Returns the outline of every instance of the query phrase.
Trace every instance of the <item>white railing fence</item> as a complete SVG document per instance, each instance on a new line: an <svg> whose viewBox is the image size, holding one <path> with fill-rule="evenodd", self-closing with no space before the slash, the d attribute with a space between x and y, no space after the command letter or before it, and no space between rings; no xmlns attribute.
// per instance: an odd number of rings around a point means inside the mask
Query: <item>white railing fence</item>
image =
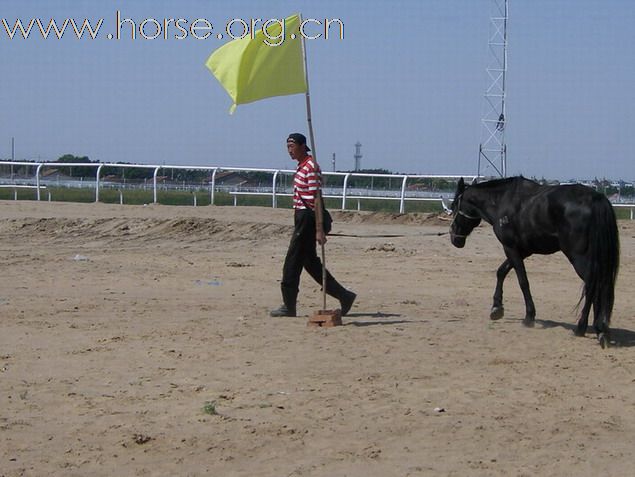
<svg viewBox="0 0 635 477"><path fill-rule="evenodd" d="M72 187L95 188L95 202L99 202L100 192L104 188L113 186L103 184L102 173L103 168L121 168L152 169L152 182L153 202L157 204L160 185L157 179L161 170L209 171L211 175L209 182L210 204L214 204L215 192L222 189L216 183L218 172L258 172L271 174L271 186L261 187L257 191L231 190L233 196L271 196L271 207L277 207L279 196L290 196L290 187L285 187L280 184L282 175L293 175L295 170L215 166L191 166L97 163L42 163L3 161L0 166L26 166L36 169L33 177L18 177L12 173L10 178L1 179L4 187L21 186L35 189L37 200L41 200L41 191L47 182L42 173L47 168L59 169L77 167L85 168L87 167L96 168L94 180L73 181ZM443 197L447 198L448 194L425 192L407 189L408 181L423 179L442 179L457 180L461 177L471 181L475 175L420 175L398 174L381 174L332 172L322 171L326 184L324 197L341 200L341 210L346 210L348 202L357 199L357 208L359 209L359 200L390 200L399 201L399 211L404 214L406 201L441 201ZM353 178L388 179L397 183L398 187L390 190L380 190L356 189L349 185ZM343 177L342 186L328 187L328 177ZM59 181L51 180L48 185L60 184ZM116 187L127 187L123 184L117 183ZM120 203L124 203L120 189Z"/></svg>
<svg viewBox="0 0 635 477"><path fill-rule="evenodd" d="M158 190L178 187L173 182L169 185L158 183L159 171L166 170L210 171L208 186L210 197L210 204L214 205L216 191L224 190L234 197L234 206L239 196L270 196L272 208L278 207L278 198L292 195L292 187L281 184L281 177L294 175L295 170L260 168L214 166L193 166L99 163L69 163L0 161L0 167L9 166L12 173L7 177L0 176L0 187L13 189L15 199L17 199L17 191L22 188L35 189L37 200L42 200L42 192L47 190L49 202L52 197L46 186L60 185L95 189L95 202L99 202L101 189L118 189L120 203L123 204L123 189L140 187L138 184L116 182L112 183L104 182L102 172L104 168L128 168L153 170L151 186L154 204L158 202ZM444 200L451 199L452 192L432 192L408 188L408 181L427 179L457 180L462 177L468 181L474 180L475 175L444 175L378 174L347 172L334 172L322 171L325 178L324 196L328 199L338 199L342 210L350 209L350 202L356 203L356 209L360 210L360 200L382 200L399 201L399 213L405 213L405 206L407 201L435 201L443 204ZM257 172L271 174L271 186L258 187L254 191L234 186L229 187L216 184L218 172ZM94 180L75 180L62 182L58 180L47 180L42 173L46 168L59 169L75 167L96 168ZM369 188L356 188L350 184L355 178L386 179L396 182L396 186L381 189ZM13 172L15 167L25 166L29 169L36 168L33 176L18 175ZM634 219L635 203L614 203L613 207L630 209L630 220ZM328 177L342 177L342 186L329 186ZM201 185L190 185L192 189L200 189ZM148 186L147 179L141 187L145 190ZM193 205L196 205L196 194L193 194ZM187 191L188 185L184 182L182 188Z"/></svg>

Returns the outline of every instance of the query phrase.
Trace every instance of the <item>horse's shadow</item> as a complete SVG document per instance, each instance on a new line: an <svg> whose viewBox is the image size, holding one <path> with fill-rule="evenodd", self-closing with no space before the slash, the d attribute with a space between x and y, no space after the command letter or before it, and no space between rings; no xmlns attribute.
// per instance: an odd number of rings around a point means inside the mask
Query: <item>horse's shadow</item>
<svg viewBox="0 0 635 477"><path fill-rule="evenodd" d="M411 320L391 320L369 321L350 321L350 317L351 318L365 317L374 318L383 318L400 317L402 314L394 313L385 313L381 312L369 313L350 313L345 316L349 319L344 323L349 326L355 326L362 327L366 326L383 325L391 325L398 324L411 323Z"/></svg>
<svg viewBox="0 0 635 477"><path fill-rule="evenodd" d="M627 329L617 328L610 328L610 345L617 347L635 347L635 332ZM576 328L576 324L546 320L536 319L536 324L540 324L544 328L552 328L559 327L567 329L573 333ZM593 336L595 332L591 324L587 331L587 336Z"/></svg>

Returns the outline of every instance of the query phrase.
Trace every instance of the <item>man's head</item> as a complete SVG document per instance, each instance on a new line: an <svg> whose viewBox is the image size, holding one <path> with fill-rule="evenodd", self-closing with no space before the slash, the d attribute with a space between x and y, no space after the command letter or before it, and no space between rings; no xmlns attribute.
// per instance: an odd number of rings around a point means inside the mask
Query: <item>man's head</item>
<svg viewBox="0 0 635 477"><path fill-rule="evenodd" d="M307 154L310 149L306 143L306 138L303 134L299 133L291 133L287 139L287 149L290 156L295 160L301 160L305 158Z"/></svg>

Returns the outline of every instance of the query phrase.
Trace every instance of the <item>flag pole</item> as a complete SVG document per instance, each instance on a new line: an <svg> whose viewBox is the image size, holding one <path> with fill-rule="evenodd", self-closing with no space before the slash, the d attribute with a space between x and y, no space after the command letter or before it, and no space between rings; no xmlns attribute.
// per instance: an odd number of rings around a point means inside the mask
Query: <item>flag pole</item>
<svg viewBox="0 0 635 477"><path fill-rule="evenodd" d="M303 59L304 63L304 67L306 87L306 91L305 95L306 101L307 118L310 141L314 159L316 159L316 152L314 136L311 113L310 94L309 82L308 73L307 58L305 40L302 35L301 39ZM302 16L300 14L300 25L302 21Z"/></svg>
<svg viewBox="0 0 635 477"><path fill-rule="evenodd" d="M308 72L308 67L306 49L305 39L301 32L297 32L301 36L302 52L304 63L304 67L306 87L306 94L305 92L308 129L312 153L314 161L317 163L317 156L312 121L310 97L310 92ZM324 243L321 244L322 280L323 310L326 310L326 268L325 247ZM315 211L316 221L318 214L322 215L322 198L321 187L320 190L319 197L315 204ZM302 24L302 14L299 15L300 23L300 27Z"/></svg>

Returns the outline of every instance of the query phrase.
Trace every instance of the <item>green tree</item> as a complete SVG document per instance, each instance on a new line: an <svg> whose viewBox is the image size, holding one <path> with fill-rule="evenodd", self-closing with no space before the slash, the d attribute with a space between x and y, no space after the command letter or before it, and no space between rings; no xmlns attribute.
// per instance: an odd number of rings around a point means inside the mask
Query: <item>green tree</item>
<svg viewBox="0 0 635 477"><path fill-rule="evenodd" d="M72 166L64 169L68 170L68 175L72 177L74 176L79 177L96 177L96 167ZM57 159L55 162L60 163L84 163L89 164L94 163L86 156L81 157L70 154L65 154Z"/></svg>

